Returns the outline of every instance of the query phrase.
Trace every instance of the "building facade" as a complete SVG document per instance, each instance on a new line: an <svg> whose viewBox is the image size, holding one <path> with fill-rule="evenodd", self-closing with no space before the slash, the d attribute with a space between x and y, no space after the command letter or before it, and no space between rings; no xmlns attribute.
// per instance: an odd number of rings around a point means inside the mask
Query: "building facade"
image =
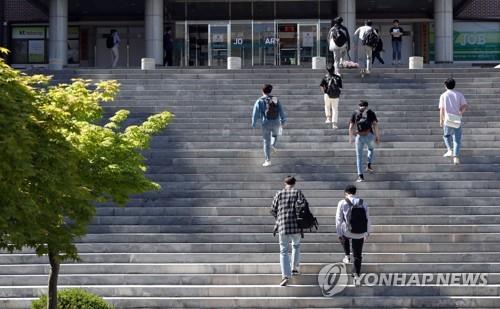
<svg viewBox="0 0 500 309"><path fill-rule="evenodd" d="M228 57L241 57L243 67L260 66L310 66L314 56L330 57L326 38L333 18L341 15L351 34L367 19L371 19L382 34L386 52L382 55L390 64L391 52L389 29L393 19L399 19L405 32L403 39L403 60L413 55L423 56L425 62L450 63L456 61L481 62L500 62L500 1L490 0L427 0L423 1L403 0L231 0L48 0L0 0L1 43L11 50L10 63L21 66L32 65L48 66L57 69L67 66L96 67L109 67L111 62L110 52L106 45L106 41L112 29L118 30L120 38L118 66L123 67L138 67L142 57L154 58L157 65L163 65L166 49L172 48L173 65L185 67L225 67ZM172 45L165 44L170 36ZM357 55L351 51L351 56L356 59Z"/></svg>

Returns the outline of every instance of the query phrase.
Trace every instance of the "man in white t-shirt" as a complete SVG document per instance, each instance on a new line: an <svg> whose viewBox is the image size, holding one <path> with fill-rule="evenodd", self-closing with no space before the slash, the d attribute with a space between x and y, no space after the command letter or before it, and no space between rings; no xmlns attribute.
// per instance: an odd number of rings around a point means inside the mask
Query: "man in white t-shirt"
<svg viewBox="0 0 500 309"><path fill-rule="evenodd" d="M365 42L370 33L373 33L378 36L378 32L373 28L373 24L371 20L366 20L365 25L360 27L355 31L354 36L356 38L362 43L362 50L364 55L363 60L364 63L362 67L364 67L364 71L366 74L370 74L372 65L372 53L375 46L371 43ZM377 41L378 43L378 38Z"/></svg>
<svg viewBox="0 0 500 309"><path fill-rule="evenodd" d="M454 90L456 83L453 78L449 78L444 82L446 90L440 97L439 103L440 115L440 125L444 130L444 141L448 151L442 156L447 157L453 157L453 162L456 166L461 163L459 158L460 154L462 131L462 123L461 118L463 114L467 109L468 105L463 94L455 90Z"/></svg>

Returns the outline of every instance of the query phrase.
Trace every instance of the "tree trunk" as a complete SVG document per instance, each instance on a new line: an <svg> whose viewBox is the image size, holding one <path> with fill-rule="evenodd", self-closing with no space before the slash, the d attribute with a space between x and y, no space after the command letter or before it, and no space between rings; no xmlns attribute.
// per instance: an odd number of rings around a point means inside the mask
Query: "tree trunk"
<svg viewBox="0 0 500 309"><path fill-rule="evenodd" d="M57 294L58 278L60 267L59 257L57 252L51 251L49 245L49 254L48 254L51 267L49 278L48 287L48 296L47 309L57 309Z"/></svg>

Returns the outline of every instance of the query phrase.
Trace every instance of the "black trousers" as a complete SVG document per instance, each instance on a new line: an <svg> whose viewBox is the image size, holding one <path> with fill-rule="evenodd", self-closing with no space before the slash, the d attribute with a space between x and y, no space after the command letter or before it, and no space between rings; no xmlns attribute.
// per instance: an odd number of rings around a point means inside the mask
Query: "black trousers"
<svg viewBox="0 0 500 309"><path fill-rule="evenodd" d="M375 61L375 59L378 59L381 64L384 64L384 60L381 58L380 51L373 51L372 54L372 65Z"/></svg>
<svg viewBox="0 0 500 309"><path fill-rule="evenodd" d="M166 51L165 49L164 65L173 66L173 50L171 49L167 49Z"/></svg>
<svg viewBox="0 0 500 309"><path fill-rule="evenodd" d="M343 236L339 238L339 240L343 247L345 255L350 255L351 243L352 240L352 247L354 262L353 261L354 269L355 273L359 276L361 271L362 255L363 246L364 242L364 238L358 239L351 239L347 237Z"/></svg>

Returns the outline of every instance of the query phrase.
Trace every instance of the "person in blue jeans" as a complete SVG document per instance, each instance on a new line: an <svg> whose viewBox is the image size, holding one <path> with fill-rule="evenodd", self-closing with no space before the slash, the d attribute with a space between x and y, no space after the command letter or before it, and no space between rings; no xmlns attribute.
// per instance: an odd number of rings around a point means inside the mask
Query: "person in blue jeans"
<svg viewBox="0 0 500 309"><path fill-rule="evenodd" d="M439 104L440 114L440 127L442 127L444 132L443 135L444 141L447 151L442 157L453 157L453 164L457 165L460 164L460 155L462 132L462 116L468 108L468 104L463 94L455 89L456 83L453 78L449 78L444 82L446 91L440 96Z"/></svg>
<svg viewBox="0 0 500 309"><path fill-rule="evenodd" d="M363 155L365 145L368 149L368 163L366 171L371 172L375 172L372 166L374 158L374 150L375 144L380 144L381 140L380 135L380 131L376 114L370 109L368 109L368 101L361 100L359 104L359 110L353 113L350 121L349 130L349 141L351 144L355 142L356 151L357 171L358 177L356 181L361 182L365 181L363 171L364 164Z"/></svg>
<svg viewBox="0 0 500 309"><path fill-rule="evenodd" d="M271 207L271 213L276 221L274 231L279 235L280 257L280 264L282 276L280 286L286 286L291 277L300 274L300 251L301 235L302 231L299 227L297 219L297 214L295 206L297 204L307 203L306 199L300 190L295 189L296 179L292 176L287 176L284 180L285 187L275 194ZM289 254L289 244L292 243L292 249L291 260Z"/></svg>
<svg viewBox="0 0 500 309"><path fill-rule="evenodd" d="M276 144L280 128L282 128L286 121L286 116L282 106L277 97L271 96L271 94L273 87L269 84L265 84L262 89L262 96L255 102L252 117L252 128L256 128L258 120L260 120L262 124L262 132L265 160L262 165L266 167L271 165L271 151L276 152Z"/></svg>
<svg viewBox="0 0 500 309"><path fill-rule="evenodd" d="M393 27L391 27L389 31L392 39L393 59L392 63L394 66L397 62L398 66L401 62L401 56L402 36L404 35L404 31L402 27L400 27L399 22L397 19L393 21Z"/></svg>

